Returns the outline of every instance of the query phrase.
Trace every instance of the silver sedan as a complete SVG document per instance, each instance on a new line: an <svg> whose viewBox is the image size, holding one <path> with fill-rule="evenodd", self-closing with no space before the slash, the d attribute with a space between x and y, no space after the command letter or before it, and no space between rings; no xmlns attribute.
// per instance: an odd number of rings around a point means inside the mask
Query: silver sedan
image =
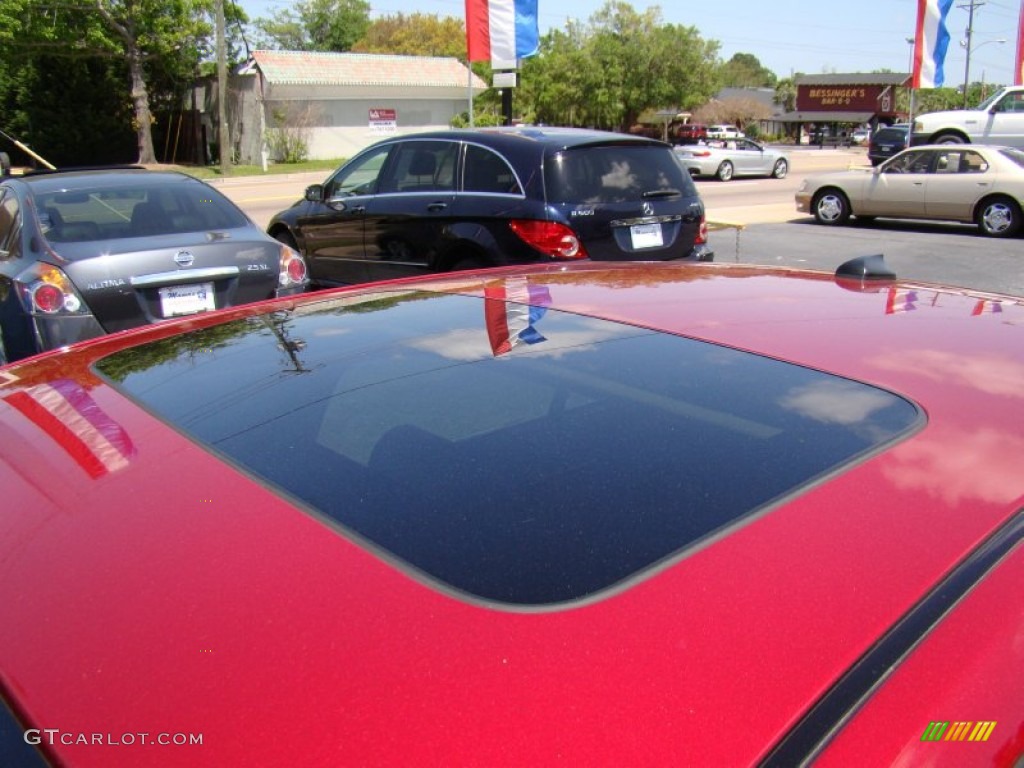
<svg viewBox="0 0 1024 768"><path fill-rule="evenodd" d="M712 141L705 144L679 146L675 148L676 155L681 164L694 176L715 177L722 181L727 181L736 176L768 176L778 179L785 178L789 169L789 160L787 154L779 150L761 145L749 139L731 139L723 141Z"/></svg>

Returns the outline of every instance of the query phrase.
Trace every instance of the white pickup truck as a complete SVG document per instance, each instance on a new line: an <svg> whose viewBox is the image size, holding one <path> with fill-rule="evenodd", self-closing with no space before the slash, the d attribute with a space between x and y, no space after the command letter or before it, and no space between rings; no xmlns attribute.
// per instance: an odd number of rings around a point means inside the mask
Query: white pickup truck
<svg viewBox="0 0 1024 768"><path fill-rule="evenodd" d="M1024 148L1024 86L1003 88L974 109L942 111L922 114L915 117L910 141L910 145L978 143Z"/></svg>
<svg viewBox="0 0 1024 768"><path fill-rule="evenodd" d="M740 129L733 125L717 124L719 125L710 125L707 130L707 139L731 139L744 138L745 134Z"/></svg>

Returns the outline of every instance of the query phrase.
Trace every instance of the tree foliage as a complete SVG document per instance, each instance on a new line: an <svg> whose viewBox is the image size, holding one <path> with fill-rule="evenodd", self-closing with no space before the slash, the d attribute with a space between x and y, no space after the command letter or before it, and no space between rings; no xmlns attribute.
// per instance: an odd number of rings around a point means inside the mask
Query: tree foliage
<svg viewBox="0 0 1024 768"><path fill-rule="evenodd" d="M531 121L622 130L635 123L642 112L654 108L692 109L708 100L717 86L715 71L718 43L701 39L695 28L661 22L661 10L654 5L640 14L624 1L610 0L584 24L569 21L563 30L553 30L542 37L539 55L526 60L522 69L522 86L519 91L523 116Z"/></svg>
<svg viewBox="0 0 1024 768"><path fill-rule="evenodd" d="M694 121L707 124L728 124L738 126L745 131L749 125L772 118L773 110L763 102L748 96L739 96L731 98L711 101L697 109L694 114Z"/></svg>
<svg viewBox="0 0 1024 768"><path fill-rule="evenodd" d="M354 44L364 37L370 26L369 16L370 4L364 0L300 0L291 8L286 8L276 11L268 18L258 18L253 23L258 31L259 47L284 50L303 51L345 52L351 50Z"/></svg>
<svg viewBox="0 0 1024 768"><path fill-rule="evenodd" d="M463 20L452 17L440 17L435 14L417 13L407 14L399 13L381 17L371 22L364 36L351 49L356 52L405 55L452 57L466 60L466 35Z"/></svg>
<svg viewBox="0 0 1024 768"><path fill-rule="evenodd" d="M775 102L780 105L785 112L791 112L796 110L797 88L794 77L779 79L775 85Z"/></svg>
<svg viewBox="0 0 1024 768"><path fill-rule="evenodd" d="M52 68L62 69L75 82L74 68L103 72L103 79L108 81L116 71L122 79L117 91L131 106L130 124L136 135L138 162L151 163L156 160L152 137L153 101L168 103L180 97L198 69L199 60L209 52L211 0L0 0L0 43L7 54L7 72L21 83L45 77ZM24 122L39 122L39 109L16 90L6 90L3 95L5 101L14 100ZM64 115L62 122L67 129L90 124L87 111L76 116ZM94 102L102 102L108 94L97 93L98 88L82 85ZM54 59L64 59L64 65L54 63Z"/></svg>
<svg viewBox="0 0 1024 768"><path fill-rule="evenodd" d="M720 67L719 76L721 84L726 87L775 87L778 79L774 73L762 65L755 55L747 53L736 53Z"/></svg>
<svg viewBox="0 0 1024 768"><path fill-rule="evenodd" d="M958 89L947 87L932 89L923 89L916 91L914 99L915 103L913 113L917 115L929 112L964 109L964 99L961 85ZM1001 88L1001 85L976 81L971 83L968 89L967 105L972 109ZM909 112L910 89L900 89L897 102L899 110Z"/></svg>

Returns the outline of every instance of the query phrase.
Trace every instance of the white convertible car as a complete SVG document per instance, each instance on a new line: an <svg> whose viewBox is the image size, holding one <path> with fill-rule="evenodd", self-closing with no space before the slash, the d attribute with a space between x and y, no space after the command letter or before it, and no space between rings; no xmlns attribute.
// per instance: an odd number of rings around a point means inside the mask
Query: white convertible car
<svg viewBox="0 0 1024 768"><path fill-rule="evenodd" d="M727 181L736 176L769 176L780 180L787 175L789 168L788 156L780 150L764 146L746 138L710 141L705 144L679 146L674 148L678 159L692 176L716 177L722 181Z"/></svg>

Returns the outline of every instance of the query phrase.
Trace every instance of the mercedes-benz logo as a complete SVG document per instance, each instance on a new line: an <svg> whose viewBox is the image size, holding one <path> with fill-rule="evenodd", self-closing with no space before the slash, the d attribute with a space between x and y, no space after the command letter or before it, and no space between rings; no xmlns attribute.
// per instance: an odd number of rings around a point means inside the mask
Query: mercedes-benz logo
<svg viewBox="0 0 1024 768"><path fill-rule="evenodd" d="M186 250L181 250L176 253L174 257L175 263L180 267L188 267L192 265L194 261L194 257L193 254Z"/></svg>
<svg viewBox="0 0 1024 768"><path fill-rule="evenodd" d="M648 202L643 202L642 207L643 213L648 216L653 215L654 210L652 205Z"/></svg>

